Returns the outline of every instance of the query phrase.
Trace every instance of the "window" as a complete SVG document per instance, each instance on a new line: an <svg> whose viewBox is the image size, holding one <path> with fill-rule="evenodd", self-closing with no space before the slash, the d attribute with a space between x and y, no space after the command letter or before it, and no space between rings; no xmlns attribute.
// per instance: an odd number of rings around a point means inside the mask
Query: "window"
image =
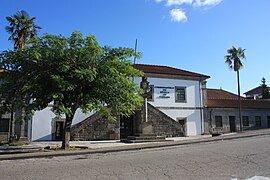
<svg viewBox="0 0 270 180"><path fill-rule="evenodd" d="M255 121L256 127L261 127L261 116L255 116Z"/></svg>
<svg viewBox="0 0 270 180"><path fill-rule="evenodd" d="M7 118L0 118L0 132L9 132L9 119Z"/></svg>
<svg viewBox="0 0 270 180"><path fill-rule="evenodd" d="M217 128L219 128L223 127L222 120L222 116L215 116L215 124Z"/></svg>
<svg viewBox="0 0 270 180"><path fill-rule="evenodd" d="M267 127L270 128L270 116L267 116Z"/></svg>
<svg viewBox="0 0 270 180"><path fill-rule="evenodd" d="M245 127L249 127L249 117L247 116L242 116L243 126Z"/></svg>
<svg viewBox="0 0 270 180"><path fill-rule="evenodd" d="M175 102L186 102L186 88L184 87L175 87Z"/></svg>
<svg viewBox="0 0 270 180"><path fill-rule="evenodd" d="M150 97L146 100L150 101L154 101L154 85L150 85L149 88L149 93Z"/></svg>

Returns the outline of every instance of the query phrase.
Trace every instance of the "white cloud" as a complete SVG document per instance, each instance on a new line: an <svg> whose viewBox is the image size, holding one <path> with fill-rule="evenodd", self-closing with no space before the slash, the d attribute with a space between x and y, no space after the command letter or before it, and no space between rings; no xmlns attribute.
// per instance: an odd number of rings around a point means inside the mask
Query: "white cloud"
<svg viewBox="0 0 270 180"><path fill-rule="evenodd" d="M183 5L188 5L191 7L197 7L202 8L206 10L210 7L211 7L215 6L219 4L224 0L153 0L157 3L161 3L166 6L168 7L173 6L176 8L174 10L173 8L170 12L171 21L176 22L184 22L188 19L184 11L180 9Z"/></svg>
<svg viewBox="0 0 270 180"><path fill-rule="evenodd" d="M158 3L159 3L165 0L154 0Z"/></svg>
<svg viewBox="0 0 270 180"><path fill-rule="evenodd" d="M176 6L180 6L184 4L189 4L189 5L193 4L195 6L204 7L215 6L221 3L224 0L156 0L154 1L158 3L162 2L166 2L166 6L171 6L175 5Z"/></svg>
<svg viewBox="0 0 270 180"><path fill-rule="evenodd" d="M168 6L177 5L188 4L192 4L193 0L167 0L166 6L167 5Z"/></svg>
<svg viewBox="0 0 270 180"><path fill-rule="evenodd" d="M222 2L224 0L195 0L194 5L197 6L201 6L199 7L206 6L215 6Z"/></svg>
<svg viewBox="0 0 270 180"><path fill-rule="evenodd" d="M187 21L187 16L186 16L184 11L180 9L173 9L170 11L171 21L176 22L183 22Z"/></svg>

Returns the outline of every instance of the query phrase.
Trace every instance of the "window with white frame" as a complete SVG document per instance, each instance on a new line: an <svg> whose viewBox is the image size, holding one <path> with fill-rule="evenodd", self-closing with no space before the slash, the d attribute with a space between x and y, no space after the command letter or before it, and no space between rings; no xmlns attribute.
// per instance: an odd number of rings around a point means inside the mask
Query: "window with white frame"
<svg viewBox="0 0 270 180"><path fill-rule="evenodd" d="M186 95L186 87L182 87L176 86L175 89L175 102L187 102Z"/></svg>

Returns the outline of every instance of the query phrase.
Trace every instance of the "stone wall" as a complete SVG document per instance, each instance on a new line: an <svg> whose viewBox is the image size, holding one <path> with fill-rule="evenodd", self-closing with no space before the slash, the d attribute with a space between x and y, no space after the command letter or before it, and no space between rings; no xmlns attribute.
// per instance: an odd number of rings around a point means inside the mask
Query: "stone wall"
<svg viewBox="0 0 270 180"><path fill-rule="evenodd" d="M206 112L206 119L209 123L209 129L210 133L214 134L215 133L226 133L230 132L230 127L229 116L234 116L235 118L236 131L240 131L240 127L239 114L238 109L232 108L207 108ZM249 120L249 126L243 126L243 130L248 130L259 129L268 128L270 125L268 121L268 118L270 118L270 109L242 109L242 116L248 116ZM215 116L222 116L222 127L216 127L215 120ZM261 125L260 127L256 126L255 116L260 116L261 118Z"/></svg>
<svg viewBox="0 0 270 180"><path fill-rule="evenodd" d="M0 142L7 141L8 141L8 139L9 133L7 132L0 132Z"/></svg>
<svg viewBox="0 0 270 180"><path fill-rule="evenodd" d="M115 121L110 121L97 113L93 114L93 115L81 122L72 127L71 132L71 140L79 141L98 140L120 139L120 124L119 120ZM174 137L184 136L184 127L179 124L179 123L162 112L150 104L148 102L148 122L142 125L151 126L153 133L159 136ZM133 117L136 118L136 116Z"/></svg>
<svg viewBox="0 0 270 180"><path fill-rule="evenodd" d="M149 124L151 124L153 129L153 133L154 133L159 136L174 137L184 136L184 130L182 126L178 122L171 118L161 111L150 104L148 102L148 118Z"/></svg>
<svg viewBox="0 0 270 180"><path fill-rule="evenodd" d="M108 120L103 116L99 115L99 113L96 113L91 116L83 121L73 126L71 130L71 140L79 141L100 140L108 140L119 139L120 131L119 124L119 120L114 121L110 121Z"/></svg>

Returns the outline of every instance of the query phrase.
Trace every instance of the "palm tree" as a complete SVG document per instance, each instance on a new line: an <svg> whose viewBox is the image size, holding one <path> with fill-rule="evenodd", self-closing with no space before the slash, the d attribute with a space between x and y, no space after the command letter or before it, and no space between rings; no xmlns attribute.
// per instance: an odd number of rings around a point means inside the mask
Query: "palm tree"
<svg viewBox="0 0 270 180"><path fill-rule="evenodd" d="M37 26L34 22L36 18L35 17L31 18L27 12L23 10L19 10L15 15L6 17L7 20L9 24L10 25L5 27L6 31L12 35L8 39L14 41L14 48L18 50L19 50L23 49L26 45L27 43L27 39L31 38L37 35L37 30L41 29L41 27Z"/></svg>
<svg viewBox="0 0 270 180"><path fill-rule="evenodd" d="M242 117L241 104L240 88L239 71L242 67L243 69L243 63L242 65L241 59L246 59L245 54L245 49L240 48L242 47L236 48L233 46L228 50L227 51L228 55L225 55L225 63L228 64L229 68L234 70L237 74L237 78L238 92L239 110L240 129L241 132L243 129Z"/></svg>
<svg viewBox="0 0 270 180"><path fill-rule="evenodd" d="M21 51L27 44L27 40L36 36L38 30L42 28L38 26L34 23L34 22L36 18L35 17L31 18L27 12L23 10L19 10L15 15L6 17L6 19L10 25L5 28L7 32L11 34L8 40L10 40L14 41L14 49ZM10 113L11 111L10 125L11 123L10 132L10 140L13 141L15 136L15 129L14 110L16 97L15 99L14 95L19 92L15 90L11 92L11 96L13 96L11 102L11 108ZM24 127L25 123L23 119L21 126L21 136L24 136ZM22 117L26 116L25 115L24 112L24 108L22 108Z"/></svg>

